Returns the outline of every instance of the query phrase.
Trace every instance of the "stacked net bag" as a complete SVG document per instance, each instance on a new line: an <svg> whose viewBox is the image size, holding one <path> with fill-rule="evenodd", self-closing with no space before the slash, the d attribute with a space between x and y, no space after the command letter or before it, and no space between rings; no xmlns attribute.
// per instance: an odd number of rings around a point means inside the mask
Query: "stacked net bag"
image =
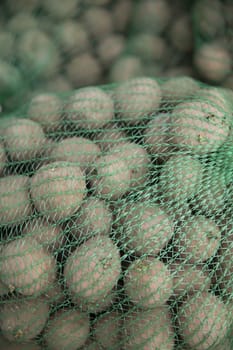
<svg viewBox="0 0 233 350"><path fill-rule="evenodd" d="M62 94L40 94L13 114L1 119L0 132L1 139L0 156L0 222L1 226L0 263L0 313L1 349L38 349L61 350L93 349L140 350L209 350L232 350L233 317L232 204L233 199L232 184L232 129L233 95L231 90L204 85L189 77L183 77L159 80L141 76L119 84L83 88Z"/></svg>
<svg viewBox="0 0 233 350"><path fill-rule="evenodd" d="M149 0L136 0L132 10L128 33L128 39L125 46L124 55L119 58L114 64L112 69L111 76L115 81L120 81L126 76L130 78L143 72L143 75L164 77L186 75L193 76L195 73L192 64L192 56L194 45L192 15L192 5L193 1Z"/></svg>
<svg viewBox="0 0 233 350"><path fill-rule="evenodd" d="M102 84L108 81L110 67L123 51L127 37L127 28L132 8L132 0L125 0L115 1L111 0L69 0L65 2L53 0L17 0L3 0L0 5L0 43L1 47L0 58L0 104L6 112L13 110L20 104L27 101L33 92L44 91L54 91L58 92L67 91L86 85Z"/></svg>
<svg viewBox="0 0 233 350"><path fill-rule="evenodd" d="M233 77L232 72L233 52L232 48L233 38L233 22L232 18L233 4L231 0L216 0L212 1L206 0L202 1L196 0L193 5L192 11L193 25L193 29L195 41L195 47L193 55L193 63L200 79L208 83L219 85L233 89Z"/></svg>

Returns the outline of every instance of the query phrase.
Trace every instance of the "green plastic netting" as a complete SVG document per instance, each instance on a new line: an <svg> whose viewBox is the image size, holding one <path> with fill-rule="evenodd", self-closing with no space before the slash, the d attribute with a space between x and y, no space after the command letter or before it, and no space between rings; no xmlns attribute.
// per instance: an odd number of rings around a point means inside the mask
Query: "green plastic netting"
<svg viewBox="0 0 233 350"><path fill-rule="evenodd" d="M151 350L232 350L233 314L233 224L232 217L233 195L232 187L233 165L232 123L233 117L233 94L231 90L205 85L189 77L158 79L140 77L120 84L88 87L61 94L40 94L14 113L0 120L0 226L0 311L1 349L25 349L74 350L80 349Z"/></svg>

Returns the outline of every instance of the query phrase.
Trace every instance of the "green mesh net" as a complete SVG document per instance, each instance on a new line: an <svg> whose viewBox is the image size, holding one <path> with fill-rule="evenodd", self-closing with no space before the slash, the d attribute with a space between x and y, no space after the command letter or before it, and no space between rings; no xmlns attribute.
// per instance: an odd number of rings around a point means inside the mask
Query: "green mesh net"
<svg viewBox="0 0 233 350"><path fill-rule="evenodd" d="M1 349L26 349L75 350L80 349L155 350L228 350L232 349L233 314L232 207L233 146L232 140L233 94L231 90L209 86L186 76L168 79L137 78L118 84L82 88L61 94L41 93L14 113L0 120L0 225L0 311Z"/></svg>

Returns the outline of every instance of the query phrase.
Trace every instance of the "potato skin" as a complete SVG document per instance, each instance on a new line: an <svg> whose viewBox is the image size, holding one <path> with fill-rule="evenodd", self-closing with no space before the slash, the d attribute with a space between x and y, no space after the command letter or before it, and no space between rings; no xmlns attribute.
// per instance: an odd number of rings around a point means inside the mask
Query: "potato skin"
<svg viewBox="0 0 233 350"><path fill-rule="evenodd" d="M22 231L22 235L29 236L33 238L39 243L45 247L45 249L49 249L51 252L55 252L57 250L62 247L65 238L63 234L61 226L57 225L54 225L50 223L46 220L41 218L35 218L31 220L30 220L23 229Z"/></svg>
<svg viewBox="0 0 233 350"><path fill-rule="evenodd" d="M98 158L94 164L94 171L93 175L91 179L92 187L96 195L97 195L104 199L110 199L114 200L119 198L127 192L130 188L131 177L131 173L129 168L127 162L122 159L119 155L111 154L107 154Z"/></svg>
<svg viewBox="0 0 233 350"><path fill-rule="evenodd" d="M41 126L36 122L29 119L19 118L15 120L15 122L9 125L5 130L5 134L3 139L5 146L6 151L9 153L10 158L14 161L29 161L41 155L43 146L46 141L45 135Z"/></svg>
<svg viewBox="0 0 233 350"><path fill-rule="evenodd" d="M221 233L218 227L215 222L211 219L201 215L197 215L192 217L183 223L180 229L177 233L174 242L175 248L180 256L182 258L192 263L200 263L214 256L218 249L220 245L221 239Z"/></svg>
<svg viewBox="0 0 233 350"><path fill-rule="evenodd" d="M15 301L13 300L6 302L1 306L0 321L1 330L4 337L8 340L14 342L26 342L34 338L42 331L49 316L49 306L43 301L39 299L33 299L29 300L21 300Z"/></svg>
<svg viewBox="0 0 233 350"><path fill-rule="evenodd" d="M229 325L227 321L228 317L228 312L226 307L220 299L211 293L205 292L200 293L198 292L187 297L178 311L178 316L179 332L185 342L190 348L194 348L198 350L208 350L213 345L221 341L226 336Z"/></svg>
<svg viewBox="0 0 233 350"><path fill-rule="evenodd" d="M10 342L4 338L2 337L0 337L0 345L1 349L6 350L42 350L42 349L39 344L38 344L34 341L28 341L25 343Z"/></svg>
<svg viewBox="0 0 233 350"><path fill-rule="evenodd" d="M168 307L164 305L165 306L158 307L148 310L133 309L129 311L124 318L123 333L123 350L133 350L137 349L144 350L158 349L163 350L172 350L174 346L174 332L172 327L171 316L169 312Z"/></svg>
<svg viewBox="0 0 233 350"><path fill-rule="evenodd" d="M168 242L171 238L174 232L173 223L169 216L166 213L160 206L146 203L139 202L128 206L126 210L122 208L122 217L119 229L121 233L122 244L127 244L129 250L138 256L148 255L152 256L156 256Z"/></svg>
<svg viewBox="0 0 233 350"><path fill-rule="evenodd" d="M117 349L119 346L121 340L120 337L122 322L122 315L117 311L111 311L106 313L99 316L94 324L94 334L96 339L99 344L103 346L104 349Z"/></svg>
<svg viewBox="0 0 233 350"><path fill-rule="evenodd" d="M70 121L79 128L92 129L90 130L101 128L109 122L111 122L114 116L114 106L113 102L111 98L106 92L101 89L97 87L87 87L81 89L77 91L69 98L65 107L65 113L68 121Z"/></svg>
<svg viewBox="0 0 233 350"><path fill-rule="evenodd" d="M2 174L7 163L7 157L5 151L5 150L2 144L0 142L0 174Z"/></svg>
<svg viewBox="0 0 233 350"><path fill-rule="evenodd" d="M202 77L209 81L217 83L221 83L227 76L232 70L232 58L229 51L220 45L216 42L205 43L195 52L194 59L194 64L197 70L198 70Z"/></svg>
<svg viewBox="0 0 233 350"><path fill-rule="evenodd" d="M29 218L32 212L30 197L29 192L29 177L22 175L10 175L0 179L0 221L1 225L16 225L25 221Z"/></svg>
<svg viewBox="0 0 233 350"><path fill-rule="evenodd" d="M70 137L56 143L50 155L51 161L65 161L72 162L79 166L84 171L88 172L91 168L93 163L101 154L99 146L92 141L86 138L82 137Z"/></svg>
<svg viewBox="0 0 233 350"><path fill-rule="evenodd" d="M183 201L192 197L196 192L197 187L201 178L203 171L202 165L199 160L189 155L183 155L177 154L171 156L163 165L160 175L159 188L164 197L167 197L168 200L178 200Z"/></svg>
<svg viewBox="0 0 233 350"><path fill-rule="evenodd" d="M179 148L191 151L198 154L203 154L217 150L223 143L226 139L229 133L229 122L226 117L226 111L223 110L216 105L212 105L204 100L204 101L183 102L176 106L171 114L171 131L173 135L173 143Z"/></svg>
<svg viewBox="0 0 233 350"><path fill-rule="evenodd" d="M112 125L107 125L94 135L94 140L96 143L100 148L102 152L107 152L113 147L127 140L127 136L125 132L116 126L111 124Z"/></svg>
<svg viewBox="0 0 233 350"><path fill-rule="evenodd" d="M90 324L88 315L76 309L70 310L61 310L56 313L53 318L49 319L44 335L44 339L47 345L50 350L74 350L78 349L85 344L88 337L89 333Z"/></svg>
<svg viewBox="0 0 233 350"><path fill-rule="evenodd" d="M107 235L110 233L112 222L112 213L104 201L93 197L89 197L85 200L84 200L79 210L74 217L72 217L70 228L72 233L80 239L89 238L97 234L102 234Z"/></svg>
<svg viewBox="0 0 233 350"><path fill-rule="evenodd" d="M121 120L131 125L135 125L143 121L148 114L155 111L159 107L161 100L161 92L159 84L155 80L145 77L135 78L125 82L121 83L117 89L114 92L115 109L119 116Z"/></svg>
<svg viewBox="0 0 233 350"><path fill-rule="evenodd" d="M32 120L40 124L46 133L56 131L59 127L61 122L62 108L62 102L59 97L54 94L50 93L42 93L33 97L29 105L28 112L28 117Z"/></svg>
<svg viewBox="0 0 233 350"><path fill-rule="evenodd" d="M144 185L145 185L146 181L148 177L149 167L150 161L149 156L145 149L140 145L130 142L122 142L117 145L112 147L109 154L115 154L122 158L127 164L130 170L131 174L130 189L137 189Z"/></svg>
<svg viewBox="0 0 233 350"><path fill-rule="evenodd" d="M161 262L158 258L146 257L135 260L129 267L125 274L124 283L126 293L134 304L138 307L144 309L148 309L163 305L169 298L172 294L173 290L173 281L170 272L165 264Z"/></svg>
<svg viewBox="0 0 233 350"><path fill-rule="evenodd" d="M97 301L93 302L85 301L81 298L71 295L72 299L72 302L79 307L82 311L96 314L107 310L110 309L114 302L117 297L117 293L116 288L113 288L112 290L105 295L101 296L101 298Z"/></svg>
<svg viewBox="0 0 233 350"><path fill-rule="evenodd" d="M160 113L155 115L153 119L148 123L144 133L144 145L148 152L154 157L158 159L165 160L169 159L170 153L174 151L174 147L172 145L172 137L170 131L170 113Z"/></svg>
<svg viewBox="0 0 233 350"><path fill-rule="evenodd" d="M43 246L38 243L37 241L30 237L21 237L5 244L0 255L0 277L2 282L8 287L11 292L16 291L26 296L37 295L42 294L48 288L49 284L54 282L56 277L56 262L54 257L49 253L44 250Z"/></svg>
<svg viewBox="0 0 233 350"><path fill-rule="evenodd" d="M173 278L173 292L175 296L184 296L184 295L200 291L208 291L211 285L211 281L210 276L206 273L201 265L183 264L178 260L169 265L169 270L171 271Z"/></svg>
<svg viewBox="0 0 233 350"><path fill-rule="evenodd" d="M164 103L167 104L173 104L171 105L177 104L184 101L184 100L189 99L196 93L199 91L200 87L198 83L193 78L189 77L174 77L176 78L171 78L165 81L161 86L162 95Z"/></svg>
<svg viewBox="0 0 233 350"><path fill-rule="evenodd" d="M89 239L74 251L67 259L64 270L64 276L69 291L74 298L78 298L85 303L92 303L97 302L109 293L116 284L120 276L121 271L120 256L118 249L113 243L111 239L103 235L99 235Z"/></svg>
<svg viewBox="0 0 233 350"><path fill-rule="evenodd" d="M46 217L54 221L66 219L75 213L75 211L79 208L86 193L86 188L85 177L79 166L72 163L66 162L61 162L57 161L43 166L35 173L31 179L31 183L30 187L32 199L38 211Z"/></svg>

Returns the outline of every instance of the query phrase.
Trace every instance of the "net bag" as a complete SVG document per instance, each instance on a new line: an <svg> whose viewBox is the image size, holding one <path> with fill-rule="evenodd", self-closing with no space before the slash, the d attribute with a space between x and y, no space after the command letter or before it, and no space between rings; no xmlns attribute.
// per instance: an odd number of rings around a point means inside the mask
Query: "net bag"
<svg viewBox="0 0 233 350"><path fill-rule="evenodd" d="M93 349L140 350L192 350L232 350L233 314L233 271L232 174L232 134L233 94L231 90L205 85L187 76L169 79L135 78L119 84L86 87L61 94L44 93L36 96L13 114L0 120L0 309L0 344L3 349L38 349L61 350Z"/></svg>
<svg viewBox="0 0 233 350"><path fill-rule="evenodd" d="M118 1L106 0L67 0L65 4L61 1L51 0L20 0L16 2L11 0L3 0L0 5L0 43L1 47L0 60L0 104L6 112L14 110L24 101L24 103L30 98L33 91L54 91L59 92L68 91L82 86L100 84L108 80L109 71L112 64L120 55L124 48L127 34L127 26L130 18L132 6L131 0L127 1L123 0Z"/></svg>

